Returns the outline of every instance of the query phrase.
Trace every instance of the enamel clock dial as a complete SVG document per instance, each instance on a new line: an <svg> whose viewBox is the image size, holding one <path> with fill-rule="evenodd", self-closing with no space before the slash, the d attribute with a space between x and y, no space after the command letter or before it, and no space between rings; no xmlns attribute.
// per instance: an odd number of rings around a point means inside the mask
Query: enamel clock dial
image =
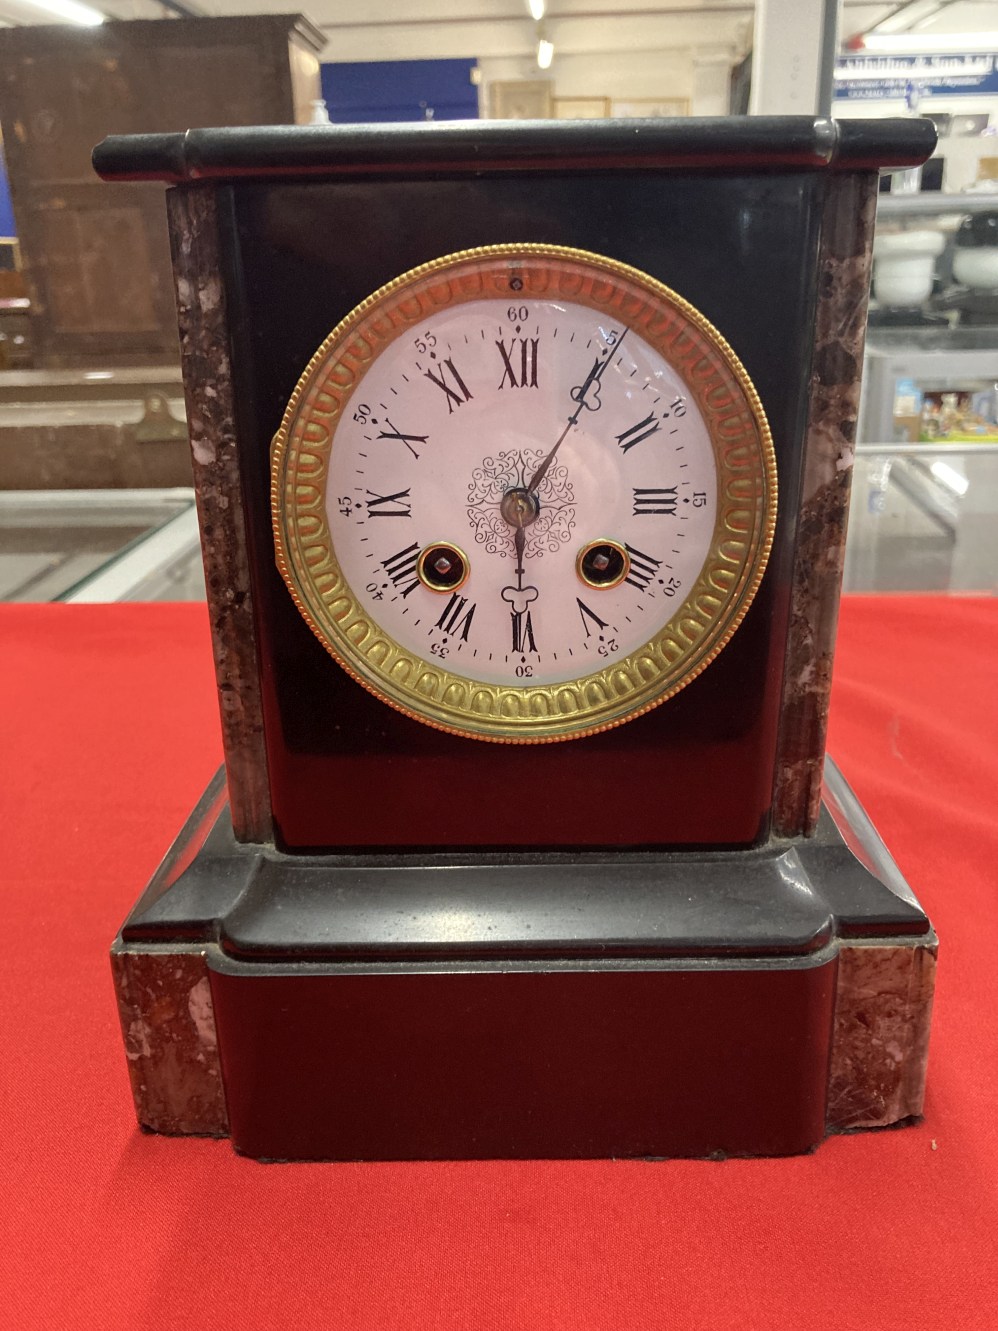
<svg viewBox="0 0 998 1331"><path fill-rule="evenodd" d="M775 462L768 426L752 383L721 335L676 293L634 269L588 252L525 244L459 252L404 274L361 303L327 338L300 378L272 447L273 517L278 566L302 615L333 657L382 701L429 725L479 739L521 743L577 738L627 721L668 699L710 664L744 618L764 571L776 518Z"/></svg>

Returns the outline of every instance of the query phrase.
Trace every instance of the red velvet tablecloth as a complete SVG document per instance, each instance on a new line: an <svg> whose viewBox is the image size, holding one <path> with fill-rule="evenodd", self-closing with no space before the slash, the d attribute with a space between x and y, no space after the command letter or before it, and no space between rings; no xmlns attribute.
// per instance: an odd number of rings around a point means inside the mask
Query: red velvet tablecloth
<svg viewBox="0 0 998 1331"><path fill-rule="evenodd" d="M996 798L998 787L998 600L914 598L852 598L843 606L830 747L937 926L941 952L925 1121L909 1129L833 1138L808 1158L723 1162L531 1162L263 1166L235 1156L227 1142L146 1137L135 1126L106 953L112 936L221 758L204 606L0 607L3 784L0 1013L0 1329L122 1328L406 1328L736 1328L880 1331L998 1327L998 912Z"/></svg>

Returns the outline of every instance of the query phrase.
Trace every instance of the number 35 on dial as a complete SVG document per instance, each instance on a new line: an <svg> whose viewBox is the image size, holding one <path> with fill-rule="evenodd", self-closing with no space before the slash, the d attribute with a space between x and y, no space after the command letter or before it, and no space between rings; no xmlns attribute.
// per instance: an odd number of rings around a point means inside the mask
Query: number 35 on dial
<svg viewBox="0 0 998 1331"><path fill-rule="evenodd" d="M278 566L303 617L336 661L383 702L426 724L483 741L536 742L578 738L630 720L669 698L710 664L742 622L763 575L776 521L776 468L770 432L758 396L734 352L702 315L669 288L635 269L592 253L531 243L462 251L403 274L358 305L331 333L302 373L272 447L272 513Z"/></svg>

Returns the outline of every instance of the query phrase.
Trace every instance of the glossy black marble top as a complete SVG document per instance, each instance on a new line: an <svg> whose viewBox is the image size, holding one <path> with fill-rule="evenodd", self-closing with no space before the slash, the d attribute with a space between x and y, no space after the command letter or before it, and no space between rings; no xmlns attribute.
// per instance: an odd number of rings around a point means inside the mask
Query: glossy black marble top
<svg viewBox="0 0 998 1331"><path fill-rule="evenodd" d="M849 170L915 166L927 160L936 145L936 128L927 118L842 120L761 116L597 121L459 121L440 123L250 127L108 137L93 150L94 168L103 179L182 181L285 175L358 173L375 170L413 176L448 171L623 169L716 169Z"/></svg>

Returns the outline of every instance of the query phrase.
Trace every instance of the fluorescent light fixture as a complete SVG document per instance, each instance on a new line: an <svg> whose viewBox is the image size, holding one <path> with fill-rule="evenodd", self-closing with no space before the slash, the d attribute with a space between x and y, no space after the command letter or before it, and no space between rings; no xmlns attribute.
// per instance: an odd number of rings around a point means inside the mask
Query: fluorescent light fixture
<svg viewBox="0 0 998 1331"><path fill-rule="evenodd" d="M908 4L904 5L881 21L873 25L872 31L878 34L894 34L909 30L919 23L933 16L943 8L942 0L913 0Z"/></svg>
<svg viewBox="0 0 998 1331"><path fill-rule="evenodd" d="M998 32L950 33L922 34L901 33L888 35L872 32L862 37L863 49L871 53L926 54L992 52L998 48Z"/></svg>
<svg viewBox="0 0 998 1331"><path fill-rule="evenodd" d="M554 52L554 47L552 41L542 38L538 40L537 53L537 65L542 70L547 70L551 65Z"/></svg>
<svg viewBox="0 0 998 1331"><path fill-rule="evenodd" d="M97 26L106 22L106 15L77 0L26 0L31 6L62 19L67 22L82 26Z"/></svg>
<svg viewBox="0 0 998 1331"><path fill-rule="evenodd" d="M539 22L543 18L545 11L545 0L528 0L528 8L531 16L534 20Z"/></svg>
<svg viewBox="0 0 998 1331"><path fill-rule="evenodd" d="M969 487L969 480L944 461L934 461L930 467L930 471L938 480L955 494L961 497L965 495Z"/></svg>

